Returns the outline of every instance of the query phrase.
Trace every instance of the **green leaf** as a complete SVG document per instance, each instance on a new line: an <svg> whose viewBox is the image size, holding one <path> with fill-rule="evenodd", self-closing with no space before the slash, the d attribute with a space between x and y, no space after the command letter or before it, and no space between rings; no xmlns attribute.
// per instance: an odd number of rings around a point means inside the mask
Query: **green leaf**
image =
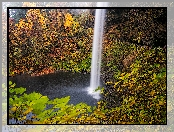
<svg viewBox="0 0 174 132"><path fill-rule="evenodd" d="M9 81L9 85L12 85L12 81Z"/></svg>
<svg viewBox="0 0 174 132"><path fill-rule="evenodd" d="M155 64L154 66L158 68L160 67L160 64Z"/></svg>
<svg viewBox="0 0 174 132"><path fill-rule="evenodd" d="M12 98L9 98L9 105L13 105L14 102Z"/></svg>
<svg viewBox="0 0 174 132"><path fill-rule="evenodd" d="M156 78L157 76L157 80L158 79L165 77L163 76L167 74L164 72L157 74Z"/></svg>
<svg viewBox="0 0 174 132"><path fill-rule="evenodd" d="M98 86L100 87L98 87L94 90L95 92L98 91L103 90L105 88Z"/></svg>
<svg viewBox="0 0 174 132"><path fill-rule="evenodd" d="M65 107L68 102L69 102L70 98L70 96L66 96L68 97L60 98L61 99L57 98L51 101L48 101L48 104L53 104L54 106L53 105L54 110L56 108L61 108Z"/></svg>
<svg viewBox="0 0 174 132"><path fill-rule="evenodd" d="M47 110L46 110L42 112L37 115L37 118L39 118L41 122L45 120L46 119L50 118L52 115L49 115L54 111L51 109Z"/></svg>
<svg viewBox="0 0 174 132"><path fill-rule="evenodd" d="M9 83L10 88L14 88L16 86L15 82L14 85L10 80Z"/></svg>
<svg viewBox="0 0 174 132"><path fill-rule="evenodd" d="M9 91L11 93L15 92L14 91L14 89L10 88Z"/></svg>
<svg viewBox="0 0 174 132"><path fill-rule="evenodd" d="M61 99L57 98L51 101L49 101L49 104L58 104L63 103L67 104L69 102L70 98L70 96L66 96L68 97L60 98Z"/></svg>
<svg viewBox="0 0 174 132"><path fill-rule="evenodd" d="M26 90L26 88L20 87L21 88L16 88L13 90L17 93L15 94L23 94Z"/></svg>

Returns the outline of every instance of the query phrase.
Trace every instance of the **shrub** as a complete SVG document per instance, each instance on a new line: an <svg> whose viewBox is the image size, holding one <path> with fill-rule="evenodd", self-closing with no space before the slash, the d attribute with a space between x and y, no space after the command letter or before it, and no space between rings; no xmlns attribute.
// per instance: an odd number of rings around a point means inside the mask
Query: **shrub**
<svg viewBox="0 0 174 132"><path fill-rule="evenodd" d="M139 55L136 59L134 63L124 72L119 75L115 81L107 82L106 88L104 92L107 97L105 97L106 108L110 108L111 109L108 114L111 116L111 120L116 123L120 124L166 124L166 93L166 55L162 48L147 49L144 47L140 47L138 51ZM121 102L119 106L116 105L118 98L120 98Z"/></svg>
<svg viewBox="0 0 174 132"><path fill-rule="evenodd" d="M16 84L9 81L9 95L10 93L9 102L9 116L10 120L14 120L14 121L10 123L27 124L74 124L73 120L77 119L79 117L83 118L82 117L82 115L88 115L91 111L92 113L91 106L86 105L85 103L80 103L76 105L68 104L69 100L70 100L70 96L65 97L61 98L57 98L53 100L48 100L50 99L46 96L41 95L40 93L36 93L34 92L30 94L25 94L26 88L20 87L21 88L16 88L15 86Z"/></svg>
<svg viewBox="0 0 174 132"><path fill-rule="evenodd" d="M81 71L89 72L90 70L91 52L92 42L93 28L89 28L85 29L81 24L84 24L84 22L80 22L81 17L73 16L68 11L52 10L47 11L38 9L29 9L26 14L26 18L21 18L17 24L11 19L9 19L9 58L10 76L22 73L28 73L43 72L44 69L52 67L56 70L66 70L76 72L83 72ZM86 15L87 19L91 19L93 15Z"/></svg>

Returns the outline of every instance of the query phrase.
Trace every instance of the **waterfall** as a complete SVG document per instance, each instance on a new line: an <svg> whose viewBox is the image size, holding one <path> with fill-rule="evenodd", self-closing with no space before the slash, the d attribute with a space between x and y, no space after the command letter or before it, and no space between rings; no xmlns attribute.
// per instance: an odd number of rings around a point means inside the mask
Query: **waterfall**
<svg viewBox="0 0 174 132"><path fill-rule="evenodd" d="M104 25L105 13L105 9L96 9L95 16L94 33L93 41L92 54L92 59L91 70L90 87L88 89L88 93L92 95L94 99L100 99L100 91L95 92L95 90L99 85L100 87L100 74L101 60L102 48L103 32ZM97 2L97 7L103 7L107 5L107 3L103 2Z"/></svg>

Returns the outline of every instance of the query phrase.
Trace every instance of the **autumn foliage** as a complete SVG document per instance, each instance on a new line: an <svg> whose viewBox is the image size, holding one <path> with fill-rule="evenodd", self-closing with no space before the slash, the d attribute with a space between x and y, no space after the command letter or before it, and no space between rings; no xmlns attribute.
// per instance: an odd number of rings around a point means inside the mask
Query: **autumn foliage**
<svg viewBox="0 0 174 132"><path fill-rule="evenodd" d="M166 36L164 10L147 10L143 12L145 10L132 9L125 14L130 16L128 20L124 23L116 24L112 24L107 29L104 35L101 70L101 76L105 86L102 91L102 100L98 101L98 105L94 107L88 106L84 103L73 105L68 105L69 96L58 99L50 100L46 97L38 93L25 94L25 88L15 88L15 84L9 82L10 101L9 114L11 119L24 120L23 124L166 124L167 119L166 117L167 113L166 109L167 105L166 68L166 52L165 48L160 48L165 44ZM61 9L48 10L31 9L26 12L26 17L19 20L16 24L13 19L9 18L9 62L10 76L14 76L21 73L28 73L34 76L45 74L59 70L78 72L89 72L91 64L91 55L93 31L93 27L86 27L87 20L94 24L94 16L90 14L84 15L74 16L67 10L59 10ZM33 117L33 121L24 119L32 112L37 115ZM157 20L163 16L163 23L157 22ZM144 26L142 22L148 23L152 28ZM45 110L46 105L53 105L52 108ZM137 21L143 25L141 26L136 26ZM155 28L159 25L160 28L155 32ZM126 37L127 42L120 42ZM155 19L157 25L152 24ZM24 118L18 118L20 114ZM21 95L18 98L15 94ZM157 38L162 35L161 39ZM26 101L30 100L32 103ZM156 17L154 14L158 14Z"/></svg>
<svg viewBox="0 0 174 132"><path fill-rule="evenodd" d="M42 9L43 10L37 9L29 9L26 14L26 18L20 19L18 23L15 24L14 20L10 18L9 21L9 47L10 75L13 75L23 73L32 73L33 76L36 73L43 74L45 68L52 69L52 71L57 70L70 70L75 72L84 71L89 72L91 52L93 29L91 28L83 29L83 23L78 21L78 18L75 18L69 13L66 10L62 11L58 9L56 10L49 10L49 11ZM88 17L93 17L92 15L88 15ZM80 21L80 15L79 18Z"/></svg>

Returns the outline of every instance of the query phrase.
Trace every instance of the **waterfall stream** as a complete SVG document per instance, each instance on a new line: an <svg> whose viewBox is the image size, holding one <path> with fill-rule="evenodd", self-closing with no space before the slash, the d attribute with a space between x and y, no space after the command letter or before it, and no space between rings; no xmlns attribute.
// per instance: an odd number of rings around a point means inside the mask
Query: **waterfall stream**
<svg viewBox="0 0 174 132"><path fill-rule="evenodd" d="M100 87L100 72L101 60L102 48L103 32L104 25L105 13L105 9L96 9L95 17L94 34L93 40L92 55L91 73L90 83L90 87L88 87L88 93L92 95L94 99L100 99L100 91L95 92L95 90L99 85ZM97 2L97 7L102 7L107 6L107 3L103 2Z"/></svg>

